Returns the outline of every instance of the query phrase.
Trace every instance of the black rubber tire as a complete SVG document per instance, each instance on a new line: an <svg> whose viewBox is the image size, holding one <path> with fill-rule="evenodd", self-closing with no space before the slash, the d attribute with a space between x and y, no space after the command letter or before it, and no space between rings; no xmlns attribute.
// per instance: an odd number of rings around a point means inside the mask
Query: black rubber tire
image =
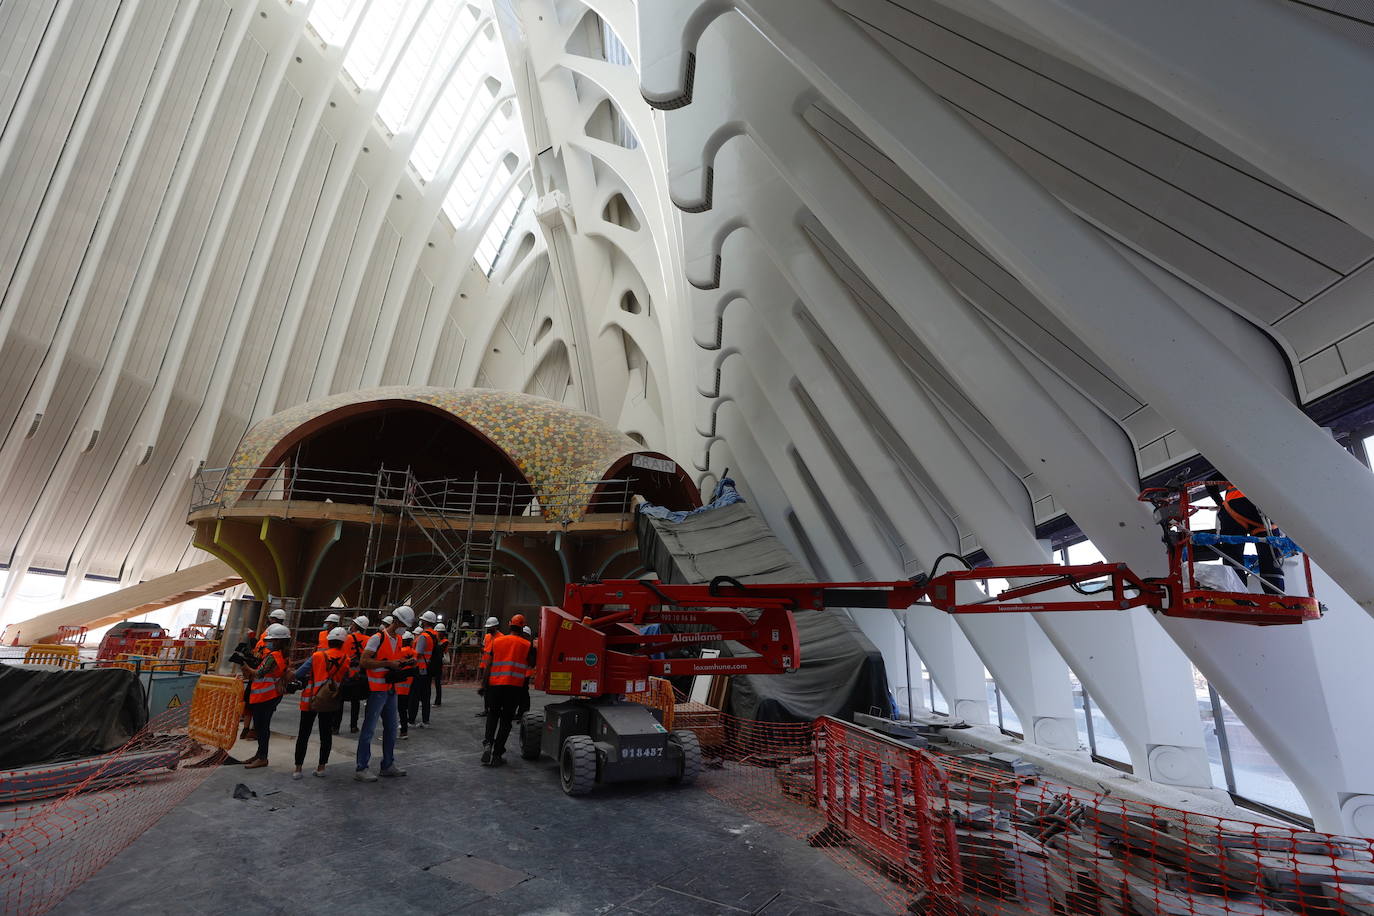
<svg viewBox="0 0 1374 916"><path fill-rule="evenodd" d="M596 782L597 764L595 744L589 735L572 735L564 742L560 756L560 779L563 790L568 796L577 796L586 794L591 791Z"/></svg>
<svg viewBox="0 0 1374 916"><path fill-rule="evenodd" d="M695 782L702 768L702 757L700 743L696 734L689 730L677 730L671 733L671 737L679 746L682 750L682 764L680 772L675 776L670 778L671 782L681 785L689 785Z"/></svg>
<svg viewBox="0 0 1374 916"><path fill-rule="evenodd" d="M530 761L538 760L542 752L542 734L544 726L544 718L542 714L536 713L527 713L521 721L520 726L520 735L521 755L522 759Z"/></svg>

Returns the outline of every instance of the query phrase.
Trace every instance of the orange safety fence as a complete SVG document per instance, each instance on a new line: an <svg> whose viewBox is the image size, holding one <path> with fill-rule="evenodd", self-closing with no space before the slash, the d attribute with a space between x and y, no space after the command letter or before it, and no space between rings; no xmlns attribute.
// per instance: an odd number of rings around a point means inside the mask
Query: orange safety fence
<svg viewBox="0 0 1374 916"><path fill-rule="evenodd" d="M208 692L198 684L191 704L161 712L122 747L99 757L0 771L0 913L29 915L47 912L195 790L225 758L222 719L229 711L214 677ZM238 703L242 703L240 686L235 688Z"/></svg>
<svg viewBox="0 0 1374 916"><path fill-rule="evenodd" d="M26 650L23 660L23 664L48 665L63 668L80 668L79 646L73 645L45 644L34 644Z"/></svg>
<svg viewBox="0 0 1374 916"><path fill-rule="evenodd" d="M58 644L81 646L85 644L87 633L87 627L80 625L62 625L58 627Z"/></svg>
<svg viewBox="0 0 1374 916"><path fill-rule="evenodd" d="M1069 916L1231 916L1277 916L1292 913L1327 916L1374 915L1374 840L1337 836L1269 823L1200 814L1116 798L1035 775L1018 775L974 748L951 744L920 749L833 718L798 724L765 724L720 716L724 740L707 748L700 784L713 795L752 818L823 849L897 911L962 916Z"/></svg>
<svg viewBox="0 0 1374 916"><path fill-rule="evenodd" d="M663 678L649 677L644 691L628 694L624 697L631 702L638 703L647 707L660 710L662 717L662 724L667 731L674 731L674 715L676 699L671 682Z"/></svg>

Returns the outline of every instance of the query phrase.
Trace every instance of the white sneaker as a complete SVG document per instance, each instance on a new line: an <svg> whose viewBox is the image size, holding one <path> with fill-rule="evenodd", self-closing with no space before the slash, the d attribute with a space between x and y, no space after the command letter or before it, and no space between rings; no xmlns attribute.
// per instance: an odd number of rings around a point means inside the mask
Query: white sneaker
<svg viewBox="0 0 1374 916"><path fill-rule="evenodd" d="M294 780L298 780L302 779L303 773L299 770L293 771L292 778Z"/></svg>
<svg viewBox="0 0 1374 916"><path fill-rule="evenodd" d="M354 777L353 777L355 781L366 782L377 782L379 778L368 770L355 770Z"/></svg>

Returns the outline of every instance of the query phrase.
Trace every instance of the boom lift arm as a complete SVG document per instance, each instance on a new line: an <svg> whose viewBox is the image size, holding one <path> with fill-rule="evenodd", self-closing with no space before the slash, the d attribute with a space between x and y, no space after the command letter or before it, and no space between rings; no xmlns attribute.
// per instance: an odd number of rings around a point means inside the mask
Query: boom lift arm
<svg viewBox="0 0 1374 916"><path fill-rule="evenodd" d="M547 693L578 696L606 696L643 691L650 676L787 673L800 666L800 649L793 611L841 608L903 609L922 605L953 614L1099 611L1121 611L1143 606L1168 616L1260 625L1295 624L1321 617L1321 606L1312 595L1311 571L1304 554L1308 597L1201 589L1193 575L1197 556L1188 522L1199 508L1190 502L1190 485L1148 490L1140 498L1153 504L1169 553L1169 575L1157 579L1141 578L1122 563L1056 564L978 567L896 582L798 583L744 583L722 576L707 585L669 585L647 580L622 580L568 585L563 608L543 607L535 685ZM668 658L665 652L724 640L736 642L755 654L725 658ZM1007 586L984 600L960 601L957 587L960 582L988 582L1007 579ZM643 634L639 628L653 623L693 627L695 631ZM1078 593L1076 599L1054 594L1042 602L1022 600L1066 588Z"/></svg>

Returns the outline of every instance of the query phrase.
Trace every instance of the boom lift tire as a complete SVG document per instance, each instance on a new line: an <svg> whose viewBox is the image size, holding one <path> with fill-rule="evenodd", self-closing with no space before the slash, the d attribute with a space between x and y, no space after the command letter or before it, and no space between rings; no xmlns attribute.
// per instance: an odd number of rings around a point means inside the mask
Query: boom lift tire
<svg viewBox="0 0 1374 916"><path fill-rule="evenodd" d="M564 743L560 756L560 778L563 791L570 796L577 796L589 793L595 785L597 768L596 747L591 737L586 735L573 735L568 737Z"/></svg>
<svg viewBox="0 0 1374 916"><path fill-rule="evenodd" d="M676 730L671 733L672 740L678 744L682 751L681 769L677 776L670 777L669 781L679 785L689 785L695 782L700 772L702 763L702 757L699 739L695 733L689 730Z"/></svg>
<svg viewBox="0 0 1374 916"><path fill-rule="evenodd" d="M542 752L541 744L544 725L544 716L540 713L526 713L520 724L520 734L521 758L528 761L538 760Z"/></svg>

